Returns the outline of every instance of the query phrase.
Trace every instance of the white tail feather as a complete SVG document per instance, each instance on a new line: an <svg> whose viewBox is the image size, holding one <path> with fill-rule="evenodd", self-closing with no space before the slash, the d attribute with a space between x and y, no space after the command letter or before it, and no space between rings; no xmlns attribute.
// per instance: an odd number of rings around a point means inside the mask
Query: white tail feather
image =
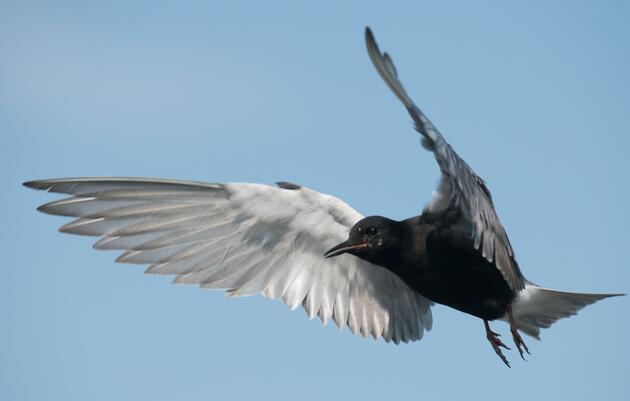
<svg viewBox="0 0 630 401"><path fill-rule="evenodd" d="M524 289L518 294L512 305L513 316L518 329L531 336L539 339L540 328L548 328L559 319L575 315L580 310L586 306L609 297L624 295L625 294L600 294L568 292L542 288L530 283L528 283Z"/></svg>

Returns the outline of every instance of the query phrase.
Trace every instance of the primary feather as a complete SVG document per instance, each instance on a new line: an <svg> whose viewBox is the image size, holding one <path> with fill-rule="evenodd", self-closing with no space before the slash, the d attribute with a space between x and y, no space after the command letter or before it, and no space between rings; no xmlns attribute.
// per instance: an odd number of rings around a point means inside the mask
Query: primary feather
<svg viewBox="0 0 630 401"><path fill-rule="evenodd" d="M397 76L397 71L390 56L386 53L381 53L370 29L366 27L366 43L369 56L380 76L406 108L414 122L416 130L423 136L422 143L425 148L432 151L441 170L442 177L434 198L427 208L429 212L438 213L453 205L458 207L470 223L470 234L474 241L475 248L479 249L487 260L494 263L514 292L524 288L525 281L516 261L514 253L507 235L495 211L491 195L484 182L452 148L432 123L408 96Z"/></svg>
<svg viewBox="0 0 630 401"><path fill-rule="evenodd" d="M309 318L318 316L325 325L331 319L340 327L348 326L351 332L398 343L419 340L432 324L430 302L412 290L391 272L349 255L333 259L322 258L325 251L345 238L351 226L363 217L340 199L298 186L279 188L257 184L214 184L186 181L128 178L71 178L27 182L28 187L73 196L42 205L39 210L45 213L77 218L59 229L63 232L100 237L93 248L124 251L116 262L149 265L146 273L172 275L176 283L198 285L203 288L225 290L229 296L242 296L260 293L270 298L280 299L292 309L303 306Z"/></svg>

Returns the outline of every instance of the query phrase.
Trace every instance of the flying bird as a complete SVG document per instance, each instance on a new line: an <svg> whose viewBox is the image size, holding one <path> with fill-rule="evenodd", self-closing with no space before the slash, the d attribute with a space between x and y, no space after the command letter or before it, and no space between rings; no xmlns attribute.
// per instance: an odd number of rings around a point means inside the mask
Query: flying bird
<svg viewBox="0 0 630 401"><path fill-rule="evenodd" d="M123 251L116 262L149 265L145 273L175 276L174 283L198 285L203 288L224 290L228 296L247 296L259 293L273 299L280 299L292 309L302 306L310 319L318 316L325 325L332 320L340 329L347 326L352 333L396 343L419 340L432 326L431 304L439 303L480 318L484 324L486 337L501 360L510 366L501 348L509 349L490 328L489 322L497 319L506 321L521 357L529 351L519 331L538 339L540 330L596 301L619 294L595 294L558 291L540 287L523 277L508 237L495 211L491 195L485 183L455 151L405 92L390 56L380 51L370 29L366 27L365 38L369 56L380 76L406 108L421 136L422 146L433 153L441 171L441 178L433 197L420 215L399 221L377 216L364 217L342 200L295 184L280 182L275 186L246 183L211 184L201 182L136 178L76 178L29 181L24 186L71 196L39 206L38 210L45 213L76 218L59 229L65 233L101 237L94 245L94 249Z"/></svg>

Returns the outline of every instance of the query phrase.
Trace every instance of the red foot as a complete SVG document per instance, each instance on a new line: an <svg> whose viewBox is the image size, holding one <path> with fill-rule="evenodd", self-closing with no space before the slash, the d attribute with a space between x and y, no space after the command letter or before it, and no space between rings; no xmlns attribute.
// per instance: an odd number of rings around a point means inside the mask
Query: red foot
<svg viewBox="0 0 630 401"><path fill-rule="evenodd" d="M508 316L510 328L511 334L512 332L513 339L516 345L522 359L525 360L523 350L521 347L522 346L527 354L531 354L529 351L527 346L518 332L513 318L511 306L508 306Z"/></svg>
<svg viewBox="0 0 630 401"><path fill-rule="evenodd" d="M506 365L506 366L511 367L507 359L502 352L500 348L501 347L509 350L510 348L505 345L498 337L501 336L497 333L491 331L487 320L484 319L484 323L486 331L487 338L493 348L495 352Z"/></svg>

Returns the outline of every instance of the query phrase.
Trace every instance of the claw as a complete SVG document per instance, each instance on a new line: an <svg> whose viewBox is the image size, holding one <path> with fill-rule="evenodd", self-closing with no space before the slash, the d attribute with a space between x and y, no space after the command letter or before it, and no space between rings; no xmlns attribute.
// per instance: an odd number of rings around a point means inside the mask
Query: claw
<svg viewBox="0 0 630 401"><path fill-rule="evenodd" d="M498 337L501 335L492 331L491 331L487 320L484 319L484 323L486 331L487 338L495 352L503 362L504 362L506 366L511 367L507 359L501 350L501 346L506 349L509 350L511 349L503 343Z"/></svg>
<svg viewBox="0 0 630 401"><path fill-rule="evenodd" d="M512 332L513 338L519 352L522 359L525 360L524 353L522 348L522 346L527 354L531 354L527 346L522 339L519 333L515 330L513 331Z"/></svg>
<svg viewBox="0 0 630 401"><path fill-rule="evenodd" d="M508 317L510 328L511 333L515 344L516 345L522 359L526 360L524 356L523 347L527 354L531 354L527 346L522 338L518 332L516 325L513 318L511 306L508 306Z"/></svg>

